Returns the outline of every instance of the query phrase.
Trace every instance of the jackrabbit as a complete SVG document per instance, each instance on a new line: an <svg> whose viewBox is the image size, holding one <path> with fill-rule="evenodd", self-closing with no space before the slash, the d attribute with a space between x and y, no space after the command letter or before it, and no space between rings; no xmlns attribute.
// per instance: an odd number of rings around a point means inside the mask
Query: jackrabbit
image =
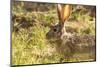
<svg viewBox="0 0 100 67"><path fill-rule="evenodd" d="M74 50L71 48L75 47L70 44L66 45L67 41L66 40L70 38L72 35L69 33L67 33L65 28L67 21L68 20L71 13L71 5L67 4L66 5L64 4L65 5L57 4L57 9L58 13L57 11L59 19L59 23L57 25L53 26L50 27L50 31L46 34L47 40L48 38L51 42L57 44L53 47L56 47L56 51L57 49L58 53L61 53L59 54L63 56L64 57L60 58L60 62L64 61L63 60L63 58L67 58L67 61L71 55L72 55Z"/></svg>

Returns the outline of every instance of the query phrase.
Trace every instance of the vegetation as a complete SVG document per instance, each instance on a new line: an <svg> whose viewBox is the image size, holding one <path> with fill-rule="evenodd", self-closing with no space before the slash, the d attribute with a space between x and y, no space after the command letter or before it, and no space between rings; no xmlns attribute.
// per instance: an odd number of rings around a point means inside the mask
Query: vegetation
<svg viewBox="0 0 100 67"><path fill-rule="evenodd" d="M91 56L90 52L92 51L88 52L84 52L80 51L81 52L75 52L71 58L69 59L64 57L67 55L65 54L66 52L60 52L58 51L63 49L63 47L60 48L54 43L50 43L47 38L46 40L46 35L47 33L50 29L51 24L54 24L59 22L56 8L56 4L47 4L26 2L20 2L14 1L12 4L12 65L18 65L35 64L40 64L53 63L70 62L90 61L96 60L95 59L95 50L94 52ZM89 43L94 42L95 42L95 21L95 16L91 16L91 10L89 10L94 7L95 6L90 6L88 7L92 7L89 9L88 10L87 6L81 7L79 10L78 8L77 10L77 5L73 5L73 10L72 14L69 19L68 28L67 26L66 30L73 33L78 36L89 35L94 37L93 39L92 37L93 41L91 41L90 37L87 37L83 40L88 39L89 41ZM73 54L69 52L66 53L70 55ZM67 51L68 50L67 47L64 47ZM79 40L81 40L83 41L80 36ZM92 44L94 45L93 47L95 48L95 43ZM88 44L88 42L87 40L85 44ZM82 6L83 5L78 5L78 6ZM83 43L80 44L84 44L84 41ZM83 51L85 50L84 48Z"/></svg>

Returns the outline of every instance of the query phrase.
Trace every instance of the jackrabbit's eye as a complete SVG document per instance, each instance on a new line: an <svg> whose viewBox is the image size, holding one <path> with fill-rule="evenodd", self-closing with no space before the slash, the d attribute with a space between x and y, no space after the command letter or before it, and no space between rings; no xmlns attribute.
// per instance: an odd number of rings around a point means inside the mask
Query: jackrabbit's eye
<svg viewBox="0 0 100 67"><path fill-rule="evenodd" d="M57 29L55 28L52 30L55 32L57 32Z"/></svg>

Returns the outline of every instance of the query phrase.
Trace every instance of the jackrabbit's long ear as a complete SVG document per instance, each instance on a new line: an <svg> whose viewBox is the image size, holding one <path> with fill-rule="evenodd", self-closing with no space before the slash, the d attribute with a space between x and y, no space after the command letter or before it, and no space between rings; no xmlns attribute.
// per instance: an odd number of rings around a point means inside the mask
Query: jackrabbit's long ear
<svg viewBox="0 0 100 67"><path fill-rule="evenodd" d="M65 5L58 4L57 9L58 7L58 14L60 22L64 23L67 19L68 20L69 17L71 13L71 5L65 4L67 5L63 4Z"/></svg>
<svg viewBox="0 0 100 67"><path fill-rule="evenodd" d="M71 13L71 6L69 5L64 5L62 18L62 19L64 23L67 19L68 20L69 17Z"/></svg>
<svg viewBox="0 0 100 67"><path fill-rule="evenodd" d="M59 22L62 22L62 8L61 4L57 4L57 8L58 14Z"/></svg>

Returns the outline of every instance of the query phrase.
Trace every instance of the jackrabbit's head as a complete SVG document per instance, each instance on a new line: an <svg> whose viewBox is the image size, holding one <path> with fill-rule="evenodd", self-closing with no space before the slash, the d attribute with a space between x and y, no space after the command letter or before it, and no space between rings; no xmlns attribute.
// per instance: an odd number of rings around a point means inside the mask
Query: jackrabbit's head
<svg viewBox="0 0 100 67"><path fill-rule="evenodd" d="M67 4L67 5L64 4L60 5L62 4L57 4L57 12L58 10L57 14L58 12L59 23L56 25L50 27L50 31L48 32L46 36L48 37L46 38L52 39L50 38L55 39L63 38L63 35L67 34L66 33L65 24L66 24L71 12L71 6Z"/></svg>

